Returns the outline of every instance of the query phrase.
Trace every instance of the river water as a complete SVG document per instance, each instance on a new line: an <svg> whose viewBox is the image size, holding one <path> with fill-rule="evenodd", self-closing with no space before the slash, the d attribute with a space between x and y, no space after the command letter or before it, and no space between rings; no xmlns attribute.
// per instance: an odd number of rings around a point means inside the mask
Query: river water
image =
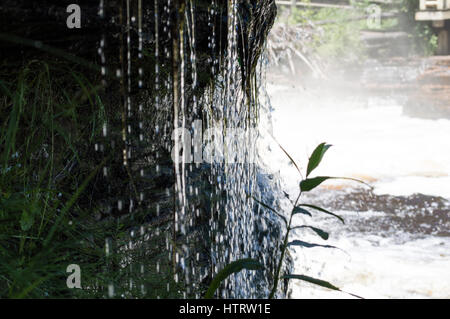
<svg viewBox="0 0 450 319"><path fill-rule="evenodd" d="M318 226L330 232L330 240L324 241L306 230L297 233L291 238L336 246L342 249L298 248L292 251L295 262L295 273L307 275L329 281L345 291L367 298L450 298L450 118L424 119L406 115L405 108L408 100L405 94L387 94L383 92L363 92L361 88L366 82L408 81L422 71L418 65L387 65L372 63L352 81L356 84L344 90L320 81L305 88L305 82L292 77L283 79L268 72L267 90L273 107L272 116L274 136L305 171L308 156L321 141L333 144L315 175L352 177L361 179L373 185L373 190L353 182L328 182L305 197L302 201L321 205L344 217L347 224L316 214L312 218L296 219L294 223ZM285 190L293 198L298 191L299 174L286 156L273 144L270 152L263 152L264 159L274 173L279 173ZM346 294L327 290L301 282L291 282L292 298L352 298Z"/></svg>

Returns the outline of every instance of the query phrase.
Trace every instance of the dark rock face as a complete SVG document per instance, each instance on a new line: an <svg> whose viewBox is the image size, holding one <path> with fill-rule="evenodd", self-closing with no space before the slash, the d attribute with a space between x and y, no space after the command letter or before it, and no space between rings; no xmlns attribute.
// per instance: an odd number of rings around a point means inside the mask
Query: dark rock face
<svg viewBox="0 0 450 319"><path fill-rule="evenodd" d="M269 32L273 25L276 15L276 6L274 0L265 0L261 1L255 0L251 1L247 0L240 0L239 3L240 22L239 27L239 33L244 35L241 50L241 54L243 61L246 61L245 65L242 72L248 74L253 73Z"/></svg>
<svg viewBox="0 0 450 319"><path fill-rule="evenodd" d="M99 61L97 50L101 35L106 35L107 51L114 53L118 53L121 40L125 43L124 34L128 29L125 16L127 11L126 1L117 0L105 1L104 9L104 17L99 17L99 6L97 1L81 0L76 2L81 8L81 29L67 29L66 22L69 15L66 11L67 6L74 2L69 0L45 0L37 2L5 0L0 4L1 32L5 35L11 35L42 42L56 48L85 59L94 63ZM239 21L236 26L239 36L243 41L239 43L242 62L246 61L242 68L242 72L248 75L252 72L259 57L265 40L276 16L276 6L274 0L237 0L237 6ZM226 50L228 13L227 8L227 0L208 1L204 0L194 0L193 4L196 30L196 51L199 56L223 56ZM173 28L166 28L165 21L175 21L176 12L174 3L184 3L179 0L173 1L169 8L166 1L157 1L157 7L152 0L142 2L144 43L146 51L154 52L155 10L157 8L159 17L160 47L161 52L173 50L171 40L177 30ZM2 51L0 55L3 61L12 62L45 56L41 50L33 50L31 46L24 46L9 42L2 42ZM138 0L131 0L130 5L130 15L138 17ZM216 29L216 47L212 49L208 47L212 27ZM136 23L130 25L131 37L137 37L138 32ZM159 60L168 68L170 64L162 54ZM210 81L206 77L202 77L203 81L200 87L205 85ZM210 9L215 9L216 14L212 18L209 14ZM146 60L149 65L156 61ZM119 61L109 61L117 65ZM205 67L207 73L211 67ZM118 54L114 57L119 60ZM49 60L52 56L46 56Z"/></svg>
<svg viewBox="0 0 450 319"><path fill-rule="evenodd" d="M64 61L71 64L66 55L76 56L97 67L91 69L73 63L73 68L81 71L94 86L101 82L100 66L105 65L107 73L101 97L104 103L111 133L109 139L114 145L106 151L119 153L122 146L122 127L127 124L136 132L138 124L136 117L129 117L124 125L122 118L126 98L130 98L132 105L145 104L145 110L141 115L145 117L145 131L153 149L141 147L136 141L137 137L129 136L136 158L145 158L153 163L169 161L172 128L166 126L164 132L156 131L155 126L162 129L162 123L172 123L173 100L171 84L155 86L155 64L159 63L160 80L171 82L174 71L173 40L178 34L176 5L185 1L172 1L169 6L163 1L142 1L142 15L144 57L138 58L138 41L139 33L137 21L127 25L127 1L105 1L103 18L99 16L99 4L95 1L81 0L76 2L81 6L81 29L67 29L66 22L68 15L65 8L74 1L64 0L47 0L36 2L7 0L2 3L0 13L2 39L0 57L6 67L13 71L20 68L30 60L42 60L50 63ZM190 74L193 70L188 62L185 89L187 93L186 113L193 116L186 121L190 124L194 118L202 119L202 110L194 111L192 107L194 95L198 99L224 66L216 62L224 60L227 50L228 1L222 0L213 1L198 0L193 1L197 65L197 86L193 88ZM264 41L274 21L277 9L273 0L256 1L241 0L237 2L238 22L238 43L241 66L243 87L247 86L261 52ZM123 181L128 180L128 173L121 169L121 155L111 159L115 179L122 181L108 192L114 194L124 194ZM138 87L135 80L128 88L123 78L127 72L128 63L132 63L129 77L136 80L140 68L144 70L142 89ZM138 18L138 0L131 0L129 4L129 15ZM105 42L104 53L106 62L102 64L98 51L102 36ZM44 44L63 52L57 56L41 49ZM159 33L158 49L160 54L155 58L156 27ZM215 30L215 47L211 48L211 29ZM130 57L127 58L127 36L131 40ZM158 96L161 101L157 111L154 96ZM155 12L158 12L158 21L155 25ZM115 76L117 72L123 74L122 79ZM187 58L192 48L186 47ZM209 14L213 8L215 15ZM105 189L97 189L101 194ZM160 154L159 158L154 157L156 153ZM64 79L54 79L60 82Z"/></svg>
<svg viewBox="0 0 450 319"><path fill-rule="evenodd" d="M82 73L94 87L99 86L98 94L104 104L104 115L108 124L108 137L102 137L100 126L97 141L80 141L78 147L85 167L94 167L107 157L108 175L99 174L89 186L90 200L82 203L88 209L93 206L100 207L97 219L108 225L117 220L133 229L140 223L157 227L170 227L174 205L174 187L175 179L171 157L174 97L173 93L174 77L179 71L180 54L173 41L179 39L181 24L179 16L194 12L187 21L195 26L195 48L191 47L186 25L184 34L186 63L185 88L187 127L196 119L202 119L205 115L201 107L194 109L194 99L199 99L207 88L217 82L217 76L226 66L222 64L230 49L227 45L228 16L228 0L200 0L188 1L172 0L169 7L166 1L141 1L143 10L139 11L138 0L122 1L104 1L104 17L99 16L99 1L81 0L75 2L81 6L81 29L67 29L66 22L68 15L66 8L73 0L46 0L35 2L20 0L4 0L0 6L0 58L4 66L12 72L21 68L31 60L40 60L50 64L63 63ZM237 22L238 52L243 90L250 96L251 87L250 80L253 75L265 41L276 16L276 6L274 0L237 0ZM213 207L212 196L217 196L214 183L210 176L210 167L206 165L191 168L190 181L200 189L201 196L191 200L189 209L198 210L200 215L193 224L198 238L203 238L208 230L208 221ZM209 242L204 240L198 248L202 265L210 269ZM267 221L274 241L279 241L282 234L279 221L275 218ZM193 65L189 59L192 49L196 54L197 82L195 86L192 79ZM80 162L70 162L74 174L82 174ZM98 51L101 40L105 43L103 48L104 62ZM128 154L127 167L123 165L123 150ZM79 89L67 87L67 91L76 94ZM62 76L53 81L63 83L67 80ZM137 21L142 16L142 35ZM139 37L142 36L143 50L139 49ZM102 151L93 152L94 142ZM101 75L100 67L105 67L107 74ZM259 254L274 254L277 252L259 252ZM137 134L127 132L141 132L143 139ZM131 78L131 85L125 82ZM138 85L138 78L144 85ZM156 64L160 68L156 74ZM158 75L160 82L154 81ZM258 287L265 284L255 283Z"/></svg>

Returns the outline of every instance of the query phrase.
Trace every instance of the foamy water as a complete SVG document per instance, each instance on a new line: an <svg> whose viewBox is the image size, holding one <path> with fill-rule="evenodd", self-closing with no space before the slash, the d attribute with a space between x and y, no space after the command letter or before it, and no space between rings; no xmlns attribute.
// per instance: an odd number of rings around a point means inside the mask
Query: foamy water
<svg viewBox="0 0 450 319"><path fill-rule="evenodd" d="M335 145L327 153L323 162L313 174L322 175L354 177L365 180L374 186L374 193L379 195L408 196L418 193L450 199L450 123L449 119L431 120L413 118L403 115L402 106L392 100L386 99L381 105L369 99L367 103L356 101L329 98L290 87L269 85L268 91L273 107L273 134L304 171L307 164L307 158L318 143L325 142ZM373 211L358 215L358 212L339 212L350 218L348 224L357 219L370 219L373 224L373 231L363 233L353 230L347 230L347 226L321 219L314 225L330 227L331 238L325 242L310 234L304 232L297 235L304 240L338 246L347 252L319 248L311 249L294 249L296 272L327 280L347 291L368 298L450 298L450 238L407 234L401 229L387 232L377 225L377 216L384 211ZM298 189L299 174L275 144L271 144L271 151L264 155L269 167L280 174L287 192L294 196ZM338 292L332 292L303 283L292 282L292 298L345 298L349 296ZM352 182L333 181L326 184L326 188L351 189L357 186Z"/></svg>
<svg viewBox="0 0 450 319"><path fill-rule="evenodd" d="M390 105L364 107L356 105L341 105L339 100L320 101L301 97L304 93L299 91L297 96L292 91L277 87L269 87L269 93L275 110L273 114L274 135L295 160L304 168L308 157L318 143L325 142L334 145L321 165L315 172L318 175L344 176L361 178L374 183L376 192L384 192L406 195L416 192L450 198L450 120L445 119L435 120L416 119L402 115L402 107L393 101ZM292 169L280 167L281 171ZM293 176L287 172L282 175Z"/></svg>
<svg viewBox="0 0 450 319"><path fill-rule="evenodd" d="M303 251L297 248L295 252L296 262L295 272L300 273L307 273L331 282L343 290L367 298L450 298L449 272L450 266L450 256L449 251L450 239L431 237L409 241L404 243L398 244L391 239L377 236L357 237L348 234L336 239L329 239L330 243L348 252L350 256L336 250L322 249ZM344 293L331 291L305 283L297 282L291 282L292 298L354 298Z"/></svg>

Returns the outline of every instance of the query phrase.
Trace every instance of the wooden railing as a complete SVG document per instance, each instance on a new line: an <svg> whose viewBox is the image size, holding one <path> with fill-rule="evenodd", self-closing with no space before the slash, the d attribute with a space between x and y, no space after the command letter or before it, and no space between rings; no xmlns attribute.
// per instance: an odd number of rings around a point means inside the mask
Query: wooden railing
<svg viewBox="0 0 450 319"><path fill-rule="evenodd" d="M450 0L421 0L420 3L420 9L421 11L434 10L441 10L439 11L446 10L450 10Z"/></svg>
<svg viewBox="0 0 450 319"><path fill-rule="evenodd" d="M341 4L331 3L316 2L312 1L308 2L300 0L275 0L276 4L282 6L288 6L295 7L299 6L304 7L330 8L347 9L352 9L354 8L350 5L350 1L346 1L347 4L339 3ZM399 0L373 0L372 3L384 5L394 5L399 3ZM450 0L442 0L446 1L450 2Z"/></svg>
<svg viewBox="0 0 450 319"><path fill-rule="evenodd" d="M284 1L275 1L277 5L285 6L298 7L296 6L308 7L329 8L349 9L353 8L349 5L336 4L326 3L305 2L303 2L299 0L286 0Z"/></svg>

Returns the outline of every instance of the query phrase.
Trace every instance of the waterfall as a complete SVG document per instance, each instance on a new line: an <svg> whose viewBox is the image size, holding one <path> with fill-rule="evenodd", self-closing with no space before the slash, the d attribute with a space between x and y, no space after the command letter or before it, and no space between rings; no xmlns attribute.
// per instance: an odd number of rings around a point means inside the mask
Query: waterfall
<svg viewBox="0 0 450 319"><path fill-rule="evenodd" d="M247 3L238 0L218 1L171 0L159 1L126 0L123 7L101 0L98 13L100 17L119 26L117 35L101 33L98 48L101 67L101 81L106 89L104 105L107 116L95 150L112 159L103 167L103 178L107 191L104 195L105 208L111 216L105 224L111 231L105 242L109 276L108 297L201 297L208 282L226 265L241 258L257 258L268 267L263 275L263 285L255 285L262 275L255 272L243 271L228 278L217 296L227 298L263 297L269 289L270 265L277 246L271 238L260 239L259 228L269 220L277 227L275 219L256 208L251 196L261 198L258 183L258 154L257 150L259 111L262 106L258 93L261 68L255 67L260 52L252 52L251 35L247 34L249 12L261 12L263 4L254 4L249 8ZM117 235L125 229L129 233L125 237ZM115 98L117 91L122 101Z"/></svg>

